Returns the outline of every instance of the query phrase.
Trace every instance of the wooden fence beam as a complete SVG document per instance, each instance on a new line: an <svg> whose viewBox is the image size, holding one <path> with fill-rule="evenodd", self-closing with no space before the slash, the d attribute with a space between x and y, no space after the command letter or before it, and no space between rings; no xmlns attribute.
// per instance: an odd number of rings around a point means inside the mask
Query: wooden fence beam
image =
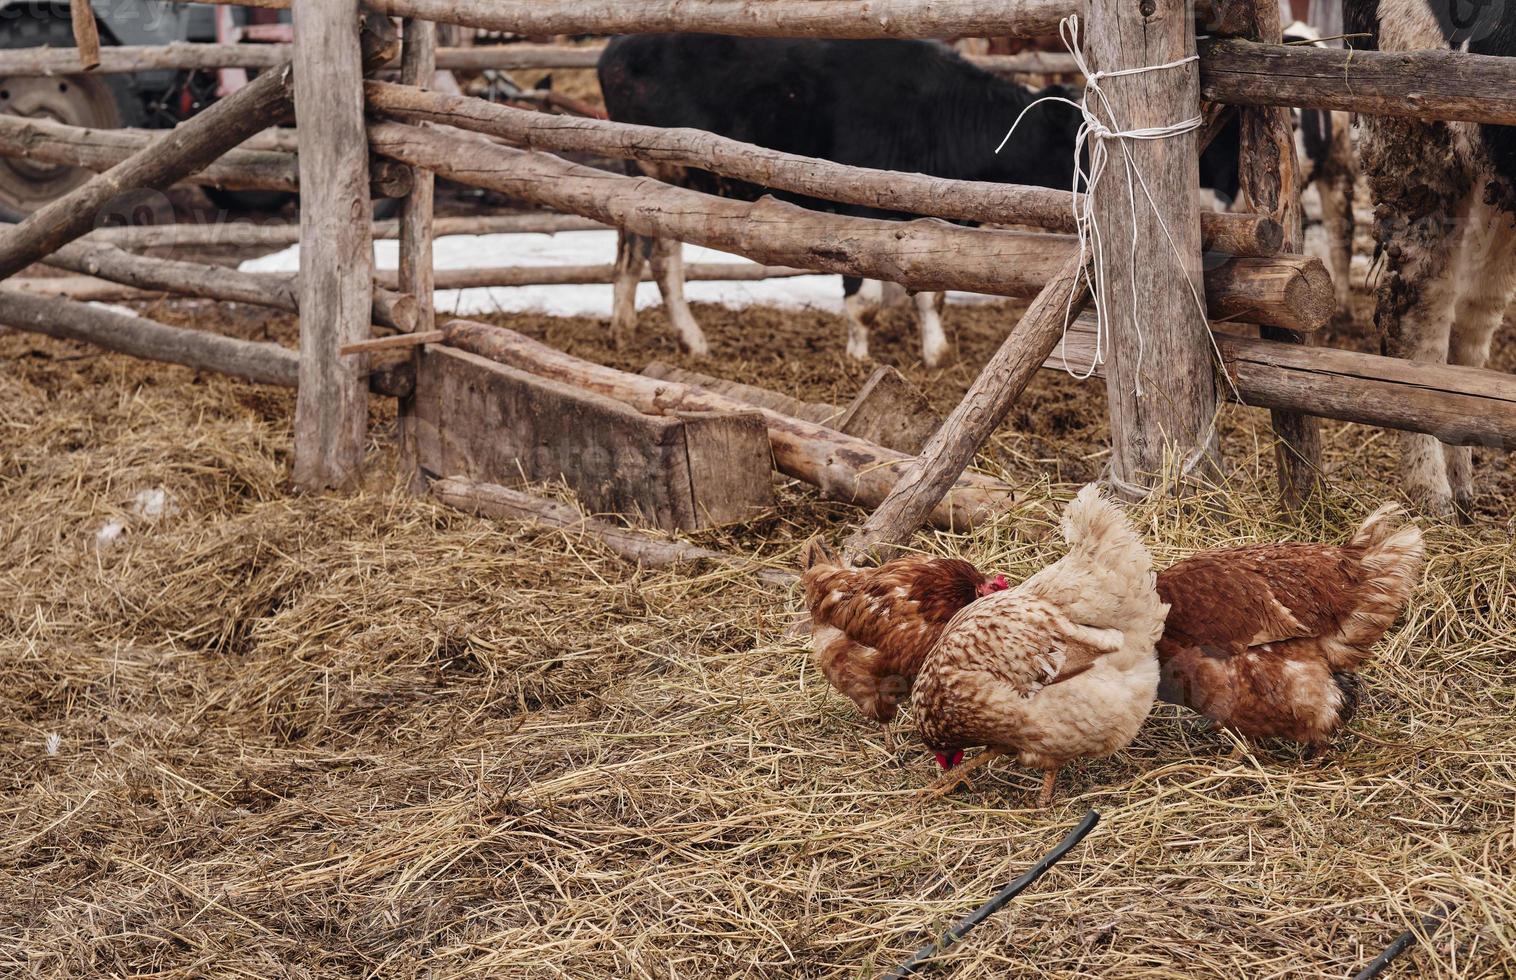
<svg viewBox="0 0 1516 980"><path fill-rule="evenodd" d="M1112 434L1111 478L1117 489L1130 496L1152 489L1173 470L1204 475L1214 462L1215 377L1205 310L1197 305L1192 290L1210 292L1201 274L1196 137L1194 131L1161 139L1108 141L1111 161L1094 192L1096 217L1104 232L1104 306L1113 343L1106 375ZM1084 34L1093 69L1108 73L1178 62L1195 51L1193 11L1185 0L1092 0ZM1117 131L1176 126L1200 114L1197 73L1194 63L1105 78L1098 110L1106 125ZM1133 185L1121 160L1128 152L1142 174L1145 187Z"/></svg>
<svg viewBox="0 0 1516 980"><path fill-rule="evenodd" d="M291 45L281 44L171 42L163 45L142 46L112 45L100 51L100 62L91 74L117 74L159 70L213 70L232 68L268 69L288 63L293 55ZM438 49L436 66L442 70L472 71L538 69L595 69L604 45L551 45L514 43L506 45ZM0 76L39 76L76 74L80 69L80 51L76 48L23 48L0 50ZM1009 72L1020 56L1007 56L1007 61L998 68ZM385 67L398 68L398 62L392 62Z"/></svg>
<svg viewBox="0 0 1516 980"><path fill-rule="evenodd" d="M1075 196L1069 192L1040 187L948 179L852 166L781 152L694 129L653 127L593 119L572 119L501 105L476 98L429 91L373 80L366 87L369 108L406 121L433 122L504 139L529 149L591 153L664 165L707 170L762 186L834 201L907 213L995 224L1027 224L1064 232L1075 232ZM1207 250L1242 256L1265 256L1278 253L1283 233L1274 221L1260 216L1206 212L1200 217Z"/></svg>
<svg viewBox="0 0 1516 980"><path fill-rule="evenodd" d="M1299 172L1291 110L1283 108L1250 107L1240 112L1239 191L1240 209L1272 216L1285 232L1285 250L1294 254L1303 251L1304 239ZM1296 413L1274 410L1271 421L1275 438L1276 470L1285 507L1297 510L1318 490L1321 477L1321 436L1317 419ZM1281 15L1276 0L1254 0L1250 4L1250 36L1257 41L1274 44L1282 43ZM1312 335L1269 326L1260 326L1261 337L1286 343L1307 344Z"/></svg>
<svg viewBox="0 0 1516 980"><path fill-rule="evenodd" d="M583 387L624 401L644 412L664 414L676 411L717 412L756 410L764 416L776 465L782 472L820 488L829 497L867 507L878 506L913 458L843 433L703 388L631 374L573 357L505 328L458 319L442 325L447 344L546 377ZM935 527L969 529L1015 505L1015 490L999 481L971 472L962 476L930 516Z"/></svg>
<svg viewBox="0 0 1516 980"><path fill-rule="evenodd" d="M607 35L637 33L696 32L751 36L855 38L938 38L1010 36L1035 37L1056 33L1061 18L1080 10L1071 0L940 0L928 4L917 0L703 0L698 4L673 0L588 0L576 3L544 3L533 0L368 0L370 7L388 14L526 35Z"/></svg>
<svg viewBox="0 0 1516 980"><path fill-rule="evenodd" d="M201 331L169 326L149 319L78 301L6 291L0 305L0 325L63 339L82 341L140 358L179 364L201 370L210 370L259 382L289 387L297 384L298 358L295 352L271 343L252 342Z"/></svg>
<svg viewBox="0 0 1516 980"><path fill-rule="evenodd" d="M1052 278L1077 246L1074 237L965 227L928 219L903 222L851 217L811 211L770 198L749 202L711 196L642 177L628 177L574 164L547 154L512 149L477 136L393 123L374 123L368 131L375 151L458 182L492 189L557 210L571 211L645 235L672 238L742 255L757 261L899 282L921 290L958 290L1009 296L1033 296ZM1296 257L1238 259L1207 272L1219 282L1217 319L1233 315L1240 306L1224 304L1230 291L1238 291L1253 320L1301 329L1317 329L1329 320L1333 301L1330 279L1319 260ZM1318 301L1299 311L1282 292L1293 289L1324 292Z"/></svg>
<svg viewBox="0 0 1516 980"><path fill-rule="evenodd" d="M882 559L889 557L914 534L1001 422L1022 391L1058 343L1068 325L1089 301L1086 260L1075 254L1051 279L979 374L967 393L901 476L890 493L846 543L845 551L854 561L875 553Z"/></svg>
<svg viewBox="0 0 1516 980"><path fill-rule="evenodd" d="M213 223L101 227L90 233L88 241L113 244L128 249L175 246L215 245L220 246L285 246L297 243L300 237L298 224L279 221L263 224L246 221L229 221ZM528 212L515 214L438 218L434 220L434 236L502 234L554 234L567 231L607 230L604 223L581 217L550 212ZM398 239L399 221L374 222L372 235L376 239Z"/></svg>
<svg viewBox="0 0 1516 980"><path fill-rule="evenodd" d="M421 307L417 332L432 333L435 326L434 214L435 196L435 176L428 170L413 167L414 185L411 194L405 199L400 217L400 241L397 280L398 287L414 296ZM400 80L403 85L429 87L435 78L438 35L436 22L412 18L404 22ZM401 399L398 409L401 471L406 474L411 491L420 494L425 488L417 428L419 424L414 397ZM421 355L419 349L412 352L412 362L420 377Z"/></svg>
<svg viewBox="0 0 1516 980"><path fill-rule="evenodd" d="M368 149L364 136L359 0L295 0L295 107L302 148L299 158L302 181L300 276L300 379L295 418L294 483L305 490L347 487L358 478L364 452L367 420L366 355L342 358L340 347L369 336L373 281Z"/></svg>
<svg viewBox="0 0 1516 980"><path fill-rule="evenodd" d="M1508 125L1516 124L1516 59L1446 50L1403 52L1369 51L1296 45L1272 45L1236 39L1212 38L1201 42L1201 95L1208 100L1242 106L1275 106L1329 109L1377 115Z"/></svg>
<svg viewBox="0 0 1516 980"><path fill-rule="evenodd" d="M440 270L435 273L434 288L441 290L529 286L534 285L605 284L612 283L615 272L614 264L601 265L531 266L511 266ZM769 279L817 275L813 271L783 266L768 266L740 263L686 263L685 276L686 281L761 281ZM397 273L385 270L376 273L376 281L392 288L399 288L400 279ZM651 273L644 269L642 281L652 281Z"/></svg>

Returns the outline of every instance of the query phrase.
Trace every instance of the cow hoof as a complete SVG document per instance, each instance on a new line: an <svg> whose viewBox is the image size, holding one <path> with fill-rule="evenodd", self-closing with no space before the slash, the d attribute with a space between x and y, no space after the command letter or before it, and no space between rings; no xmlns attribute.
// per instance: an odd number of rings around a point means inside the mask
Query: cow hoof
<svg viewBox="0 0 1516 980"><path fill-rule="evenodd" d="M923 364L930 369L938 368L946 361L948 352L946 343L923 348Z"/></svg>
<svg viewBox="0 0 1516 980"><path fill-rule="evenodd" d="M1458 513L1458 508L1451 493L1424 487L1411 486L1406 489L1408 495L1419 511L1431 518L1446 521L1453 521Z"/></svg>
<svg viewBox="0 0 1516 980"><path fill-rule="evenodd" d="M702 335L694 337L682 338L682 344L690 355L697 357L708 357L710 354L710 348L708 343Z"/></svg>
<svg viewBox="0 0 1516 980"><path fill-rule="evenodd" d="M1456 518L1460 524L1472 524L1474 519L1474 512L1475 498L1472 491L1465 492L1460 490L1454 494L1453 505Z"/></svg>
<svg viewBox="0 0 1516 980"><path fill-rule="evenodd" d="M862 344L857 344L849 343L847 347L847 355L850 359L860 361L866 361L870 358L868 345L866 343Z"/></svg>

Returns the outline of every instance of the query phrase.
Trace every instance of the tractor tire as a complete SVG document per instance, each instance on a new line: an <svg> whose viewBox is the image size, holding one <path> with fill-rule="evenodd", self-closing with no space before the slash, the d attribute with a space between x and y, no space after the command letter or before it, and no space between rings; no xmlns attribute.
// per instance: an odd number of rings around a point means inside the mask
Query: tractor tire
<svg viewBox="0 0 1516 980"><path fill-rule="evenodd" d="M124 75L79 75L75 76L0 77L0 112L92 128L116 128L141 125L144 116L142 106ZM19 221L37 209L83 184L94 174L86 169L0 156L0 220ZM20 16L0 18L0 50L46 46L73 48L74 41L67 9L42 5L10 9Z"/></svg>

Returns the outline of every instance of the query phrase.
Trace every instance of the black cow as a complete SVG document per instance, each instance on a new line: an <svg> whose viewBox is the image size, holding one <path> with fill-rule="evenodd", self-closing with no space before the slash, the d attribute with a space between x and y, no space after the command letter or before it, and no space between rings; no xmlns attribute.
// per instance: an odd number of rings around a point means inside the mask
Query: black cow
<svg viewBox="0 0 1516 980"><path fill-rule="evenodd" d="M600 61L598 74L611 120L663 127L693 127L772 149L853 165L937 176L1068 188L1079 114L1070 106L1049 102L1032 109L1002 153L994 151L1012 121L1040 94L972 66L944 44L905 40L794 40L683 34L626 36L611 41ZM705 354L706 341L683 298L679 244L621 235L613 326L619 335L635 318L634 291L644 257L650 259L672 321L687 349ZM868 326L877 310L879 285L848 276L844 281L849 356L868 357ZM751 200L770 191L700 171L658 172L644 166L646 172L697 190ZM947 347L939 319L940 293L915 297L921 320L923 360L931 367L941 362ZM807 207L855 216L902 218L897 214L777 192L776 196Z"/></svg>
<svg viewBox="0 0 1516 980"><path fill-rule="evenodd" d="M1375 318L1387 352L1420 361L1482 367L1516 287L1516 128L1367 116L1362 119L1361 160L1376 201L1378 245L1386 265L1377 290ZM1458 0L1345 0L1344 19L1351 46L1363 50L1404 51L1442 47L1495 56L1516 56L1516 21L1503 2L1466 4ZM1407 491L1434 514L1467 516L1474 500L1471 449L1441 445L1434 436L1403 433L1401 466Z"/></svg>

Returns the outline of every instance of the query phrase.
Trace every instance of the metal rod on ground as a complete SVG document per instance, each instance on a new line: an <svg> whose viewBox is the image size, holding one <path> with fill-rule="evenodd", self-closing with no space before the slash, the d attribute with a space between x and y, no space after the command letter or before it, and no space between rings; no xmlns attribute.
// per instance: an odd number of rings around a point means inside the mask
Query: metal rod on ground
<svg viewBox="0 0 1516 980"><path fill-rule="evenodd" d="M1239 183L1240 209L1268 215L1276 220L1284 232L1284 252L1301 253L1303 246L1303 229L1298 162L1290 110L1285 108L1247 108L1240 110ZM1319 421L1311 416L1276 410L1271 412L1278 483L1286 508L1297 510L1319 489L1321 478L1321 439ZM1254 0L1248 5L1254 39L1276 45L1282 41L1281 18L1277 0ZM1268 340L1309 345L1313 335L1262 324L1259 335Z"/></svg>
<svg viewBox="0 0 1516 980"><path fill-rule="evenodd" d="M1372 980L1382 974L1391 962L1417 942L1417 931L1413 929L1404 932L1361 971L1355 975L1354 980ZM1424 916L1420 923L1420 929L1429 940L1449 915L1455 910L1456 906L1448 904Z"/></svg>
<svg viewBox="0 0 1516 980"><path fill-rule="evenodd" d="M1100 820L1100 814L1092 809L1053 849L1028 871L944 934L942 938L924 947L880 980L898 980L916 974L923 965L959 941L971 930L1035 882L1091 832Z"/></svg>
<svg viewBox="0 0 1516 980"><path fill-rule="evenodd" d="M908 540L956 481L997 426L1088 301L1088 260L1075 254L1050 280L980 373L962 400L924 447L882 503L845 544L847 555L856 560L876 551L884 557Z"/></svg>

